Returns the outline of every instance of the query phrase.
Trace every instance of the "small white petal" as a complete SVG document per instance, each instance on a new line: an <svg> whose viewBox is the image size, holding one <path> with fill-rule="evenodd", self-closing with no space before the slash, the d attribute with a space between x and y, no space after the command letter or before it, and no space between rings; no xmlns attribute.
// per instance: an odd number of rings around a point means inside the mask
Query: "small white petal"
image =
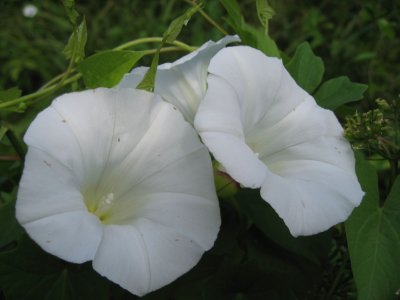
<svg viewBox="0 0 400 300"><path fill-rule="evenodd" d="M245 46L224 48L212 58L209 68L208 89L204 99L199 106L195 121L195 126L204 142L229 175L243 185L249 187L261 187L261 195L277 212L283 219L293 235L309 235L325 230L348 217L354 207L360 203L363 195L354 170L354 158L350 145L342 136L343 130L333 113L317 106L313 98L298 86L284 68L281 60L267 57L259 51Z"/></svg>
<svg viewBox="0 0 400 300"><path fill-rule="evenodd" d="M73 211L53 215L22 224L32 239L36 242L46 251L67 261L75 263L82 263L93 259L99 244L102 237L103 225L96 216L86 211Z"/></svg>
<svg viewBox="0 0 400 300"><path fill-rule="evenodd" d="M227 36L217 42L209 41L201 46L200 48L172 63L163 64L158 67L155 85L155 92L160 95L168 102L174 105L180 110L184 117L188 122L192 123L199 104L203 97L207 86L207 67L212 57L221 49L230 43L241 41L237 36ZM120 84L121 87L136 87L145 74L147 68L140 67L135 69L124 77Z"/></svg>
<svg viewBox="0 0 400 300"><path fill-rule="evenodd" d="M271 173L267 178L261 190L261 195L275 210L278 214L285 222L293 236L306 235L315 234L328 229L333 225L347 219L354 207L358 205L363 193L357 183L357 179L354 174L350 174L349 172L331 165L316 161L299 160L295 161L281 162L277 174ZM275 164L273 168L278 168Z"/></svg>
<svg viewBox="0 0 400 300"><path fill-rule="evenodd" d="M134 294L142 296L148 292L150 287L150 271L148 249L145 244L141 234L135 227L128 225L110 225L105 227L103 237L93 262L93 268L99 273Z"/></svg>
<svg viewBox="0 0 400 300"><path fill-rule="evenodd" d="M75 211L87 211L86 207L83 201L83 198L79 190L80 186L79 183L71 170L48 154L31 146L26 156L24 172L19 187L18 196L18 200L16 204L16 212L18 220L23 224L56 214Z"/></svg>

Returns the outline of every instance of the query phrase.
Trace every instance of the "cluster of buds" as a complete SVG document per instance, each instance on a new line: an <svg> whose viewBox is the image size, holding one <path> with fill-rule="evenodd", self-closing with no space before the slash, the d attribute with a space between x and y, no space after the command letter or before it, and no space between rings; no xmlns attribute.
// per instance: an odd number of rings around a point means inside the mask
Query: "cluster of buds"
<svg viewBox="0 0 400 300"><path fill-rule="evenodd" d="M398 160L400 157L400 151L399 108L396 101L388 102L387 100L378 98L375 102L376 104L376 108L363 113L356 112L353 116L346 117L345 132L345 136L352 144L356 150L362 150L366 151L370 154L377 153L390 160Z"/></svg>

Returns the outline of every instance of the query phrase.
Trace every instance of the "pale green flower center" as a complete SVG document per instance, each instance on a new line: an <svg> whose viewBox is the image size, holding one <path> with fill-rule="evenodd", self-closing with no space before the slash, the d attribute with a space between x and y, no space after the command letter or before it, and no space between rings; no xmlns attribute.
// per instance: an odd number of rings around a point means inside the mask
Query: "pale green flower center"
<svg viewBox="0 0 400 300"><path fill-rule="evenodd" d="M83 193L85 204L89 212L97 216L101 222L105 224L109 224L111 215L111 209L116 202L115 196L113 192L104 193L100 194L92 189L90 189Z"/></svg>

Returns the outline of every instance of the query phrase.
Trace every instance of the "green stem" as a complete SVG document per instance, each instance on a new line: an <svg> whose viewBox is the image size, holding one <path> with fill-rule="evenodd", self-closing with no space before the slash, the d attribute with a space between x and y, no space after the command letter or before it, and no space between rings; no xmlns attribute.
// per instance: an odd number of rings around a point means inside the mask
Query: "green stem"
<svg viewBox="0 0 400 300"><path fill-rule="evenodd" d="M52 79L44 85L37 91L33 93L8 101L0 103L0 109L2 109L17 105L18 104L47 94L55 91L64 86L76 81L82 77L81 73L76 74L69 78L66 77L75 72L75 68L69 68L69 71L64 72L58 75ZM149 37L135 40L121 45L117 47L113 48L113 50L121 50L137 45L150 42L161 42L163 38L159 37ZM178 41L174 41L173 43L170 43L176 47L166 47L162 48L160 52L184 51L188 51L190 52L194 51L197 47L192 47L182 42ZM145 55L150 55L155 53L158 49L150 49L145 51Z"/></svg>
<svg viewBox="0 0 400 300"><path fill-rule="evenodd" d="M199 10L200 14L213 26L218 30L225 35L229 35L229 33L225 30L213 19L200 7ZM185 0L185 2L186 2L193 6L197 6L199 4L195 2L197 1L189 0Z"/></svg>
<svg viewBox="0 0 400 300"><path fill-rule="evenodd" d="M40 89L36 92L23 96L19 98L1 103L0 104L0 109L10 107L28 100L39 97L56 90L63 86L67 85L77 80L83 76L79 73L70 78L65 80L61 85L58 84L50 86L46 88Z"/></svg>
<svg viewBox="0 0 400 300"><path fill-rule="evenodd" d="M162 42L163 38L161 37L146 37L148 38L143 38L131 41L114 48L113 50L121 50L145 43L158 43ZM195 50L196 48L188 45L182 42L175 40L177 41L172 42L171 44L186 51L191 52Z"/></svg>
<svg viewBox="0 0 400 300"><path fill-rule="evenodd" d="M55 77L42 86L39 90L45 89L46 88L52 85L62 78L63 78L63 76L67 73L65 72L64 72L60 74Z"/></svg>

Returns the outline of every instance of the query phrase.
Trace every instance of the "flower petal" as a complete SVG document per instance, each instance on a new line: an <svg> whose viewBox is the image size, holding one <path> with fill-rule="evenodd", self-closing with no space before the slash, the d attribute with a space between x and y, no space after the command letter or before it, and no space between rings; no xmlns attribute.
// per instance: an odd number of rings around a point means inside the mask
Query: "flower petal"
<svg viewBox="0 0 400 300"><path fill-rule="evenodd" d="M25 136L29 149L17 199L17 217L29 234L43 249L68 261L80 263L91 259L97 271L135 294L141 295L171 282L194 266L205 251L211 248L217 236L220 224L219 208L214 186L210 156L194 130L175 107L161 100L160 96L134 89L119 88L115 89L101 89L65 95L57 99L35 119Z"/></svg>
<svg viewBox="0 0 400 300"><path fill-rule="evenodd" d="M248 187L261 187L261 195L280 214L294 236L313 234L327 229L333 225L346 219L354 207L360 203L363 195L354 170L354 158L350 145L342 136L343 130L333 113L317 106L313 98L298 86L284 68L281 60L267 57L259 51L245 46L224 48L212 58L209 68L208 89L204 99L199 106L195 121L195 126L205 144L230 175L240 183Z"/></svg>
<svg viewBox="0 0 400 300"><path fill-rule="evenodd" d="M163 225L144 218L136 221L134 225L107 226L103 239L98 252L93 263L94 269L104 276L117 283L134 294L141 296L165 285L171 282L192 268L199 260L204 251L196 242L184 235ZM118 247L113 247L113 245L121 245Z"/></svg>
<svg viewBox="0 0 400 300"><path fill-rule="evenodd" d="M207 68L211 58L221 49L230 43L240 41L239 37L235 36L227 36L217 42L210 41L204 44L198 49L174 62L161 65L158 67L155 85L155 92L160 95L168 102L174 105L180 110L184 117L188 122L193 123L194 117L200 102L203 97L206 90L207 80ZM126 74L120 84L121 87L136 87L145 73L145 67L132 70L131 74Z"/></svg>
<svg viewBox="0 0 400 300"><path fill-rule="evenodd" d="M261 195L275 210L278 214L285 222L293 236L306 235L315 234L328 229L333 225L346 220L352 211L354 207L359 205L360 200L364 194L359 187L356 176L342 169L323 162L306 160L299 160L295 161L281 161L279 167L280 171L270 174L261 189ZM275 163L274 167L276 170L277 166Z"/></svg>
<svg viewBox="0 0 400 300"><path fill-rule="evenodd" d="M34 148L30 148L26 157L24 172L20 184L16 206L16 215L18 220L27 231L31 238L37 242L45 251L71 262L80 263L93 259L102 235L102 225L97 217L87 212L82 196L79 191L79 186L71 171L48 154Z"/></svg>

